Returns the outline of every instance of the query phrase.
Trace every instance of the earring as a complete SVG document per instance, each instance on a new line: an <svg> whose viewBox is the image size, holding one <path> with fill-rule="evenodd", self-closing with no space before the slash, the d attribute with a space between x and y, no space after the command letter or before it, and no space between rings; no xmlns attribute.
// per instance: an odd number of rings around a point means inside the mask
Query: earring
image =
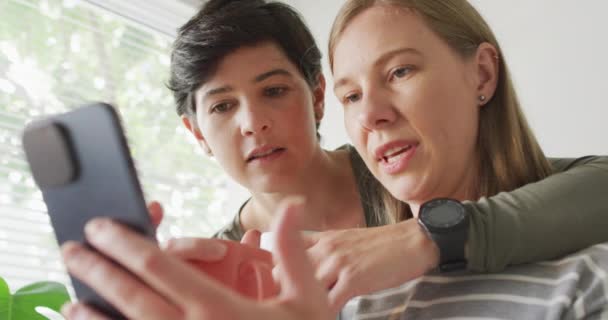
<svg viewBox="0 0 608 320"><path fill-rule="evenodd" d="M486 99L487 99L485 95L480 95L478 98L478 99L480 103L480 105L484 105L486 101Z"/></svg>

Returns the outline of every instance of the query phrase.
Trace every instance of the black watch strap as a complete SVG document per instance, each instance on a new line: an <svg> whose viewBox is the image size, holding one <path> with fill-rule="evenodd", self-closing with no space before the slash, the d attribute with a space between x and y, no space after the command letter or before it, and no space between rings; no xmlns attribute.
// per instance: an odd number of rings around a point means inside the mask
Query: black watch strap
<svg viewBox="0 0 608 320"><path fill-rule="evenodd" d="M456 200L447 198L438 198L426 202L421 207L419 212L418 221L428 235L435 243L439 249L440 253L440 259L438 267L440 272L446 272L458 270L466 268L467 264L465 253L465 248L468 236L469 226L469 216L463 204Z"/></svg>
<svg viewBox="0 0 608 320"><path fill-rule="evenodd" d="M467 238L467 229L462 229L451 233L443 234L429 234L433 239L439 248L440 252L440 261L438 266L439 272L447 272L465 269L467 265L467 262L465 254L465 246Z"/></svg>

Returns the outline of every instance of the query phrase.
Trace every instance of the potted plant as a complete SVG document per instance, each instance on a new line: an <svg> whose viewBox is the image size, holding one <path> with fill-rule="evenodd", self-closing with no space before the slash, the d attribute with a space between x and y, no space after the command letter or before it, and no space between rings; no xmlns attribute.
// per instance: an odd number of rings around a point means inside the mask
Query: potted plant
<svg viewBox="0 0 608 320"><path fill-rule="evenodd" d="M47 318L36 311L36 307L44 307L59 312L63 304L70 301L70 297L65 286L57 282L47 281L33 283L17 290L15 293L11 294L9 287L2 277L0 277L0 319L5 320L47 320Z"/></svg>

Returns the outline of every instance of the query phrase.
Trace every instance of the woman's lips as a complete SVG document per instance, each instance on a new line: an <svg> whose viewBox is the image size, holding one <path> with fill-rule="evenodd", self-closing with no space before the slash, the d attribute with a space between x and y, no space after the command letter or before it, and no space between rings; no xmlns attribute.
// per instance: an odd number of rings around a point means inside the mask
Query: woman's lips
<svg viewBox="0 0 608 320"><path fill-rule="evenodd" d="M282 156L286 150L285 148L275 148L264 152L258 153L252 156L247 159L247 163L266 163L274 160Z"/></svg>
<svg viewBox="0 0 608 320"><path fill-rule="evenodd" d="M393 148L383 156L379 160L382 170L386 173L390 175L401 173L407 169L410 161L415 154L418 146L418 144L409 144L402 147L397 148Z"/></svg>

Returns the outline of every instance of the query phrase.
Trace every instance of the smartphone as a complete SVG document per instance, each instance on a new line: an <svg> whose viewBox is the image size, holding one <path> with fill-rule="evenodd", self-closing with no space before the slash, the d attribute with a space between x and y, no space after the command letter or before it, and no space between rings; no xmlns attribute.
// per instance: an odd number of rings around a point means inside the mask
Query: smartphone
<svg viewBox="0 0 608 320"><path fill-rule="evenodd" d="M130 227L155 242L155 229L148 214L145 200L116 110L110 105L102 103L95 103L80 107L72 111L42 119L28 124L24 130L22 139L26 157L35 181L42 193L57 240L60 245L69 240L80 242L87 245L84 236L84 226L91 219L97 217L109 217ZM102 312L112 319L126 319L120 313L92 290L77 279L70 275L75 292L79 300L88 304Z"/></svg>

